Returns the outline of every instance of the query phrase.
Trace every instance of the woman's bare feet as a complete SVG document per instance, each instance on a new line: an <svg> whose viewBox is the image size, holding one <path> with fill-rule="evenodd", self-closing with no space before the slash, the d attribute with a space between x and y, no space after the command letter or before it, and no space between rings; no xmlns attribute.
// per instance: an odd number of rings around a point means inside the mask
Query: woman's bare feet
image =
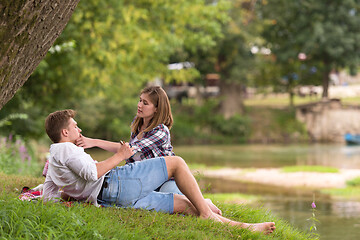
<svg viewBox="0 0 360 240"><path fill-rule="evenodd" d="M205 199L205 200L212 211L213 212L219 215L222 215L222 211L215 205L212 203L211 199Z"/></svg>
<svg viewBox="0 0 360 240"><path fill-rule="evenodd" d="M259 232L263 232L265 234L269 234L275 231L276 227L274 222L265 222L263 223L257 223L253 224L247 223L243 223L240 225L242 228L246 228L249 229L253 231Z"/></svg>
<svg viewBox="0 0 360 240"><path fill-rule="evenodd" d="M200 214L200 218L204 219L208 219L216 222L223 222L221 219L217 217L217 214L216 214L211 211L210 210L210 214L206 215L204 215Z"/></svg>

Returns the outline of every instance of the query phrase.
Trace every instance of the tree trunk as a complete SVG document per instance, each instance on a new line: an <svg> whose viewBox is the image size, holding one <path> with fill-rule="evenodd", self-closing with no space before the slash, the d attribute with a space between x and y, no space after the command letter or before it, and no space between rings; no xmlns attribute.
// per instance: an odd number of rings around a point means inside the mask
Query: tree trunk
<svg viewBox="0 0 360 240"><path fill-rule="evenodd" d="M326 65L325 68L325 70L323 74L322 85L323 89L322 98L327 100L328 96L329 80L330 68L329 69Z"/></svg>
<svg viewBox="0 0 360 240"><path fill-rule="evenodd" d="M220 88L221 96L220 111L226 119L227 119L231 117L236 113L240 113L240 114L244 112L244 105L243 101L244 95L244 89L243 85L237 83L229 82L228 82L224 80L220 80Z"/></svg>
<svg viewBox="0 0 360 240"><path fill-rule="evenodd" d="M0 109L13 97L16 92L25 82L36 68L56 39L64 29L77 5L80 0L4 0L0 2Z"/></svg>

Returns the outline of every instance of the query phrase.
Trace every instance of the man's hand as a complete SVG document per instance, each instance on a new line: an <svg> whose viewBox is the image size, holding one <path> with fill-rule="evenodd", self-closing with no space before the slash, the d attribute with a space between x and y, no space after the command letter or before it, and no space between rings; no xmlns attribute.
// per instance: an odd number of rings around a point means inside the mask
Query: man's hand
<svg viewBox="0 0 360 240"><path fill-rule="evenodd" d="M95 146L93 142L94 139L88 138L82 135L80 135L80 136L75 142L76 145L80 147L83 147L84 149L91 148Z"/></svg>
<svg viewBox="0 0 360 240"><path fill-rule="evenodd" d="M122 144L114 143L117 144L117 151L114 155L107 159L103 161L96 163L97 168L98 178L102 176L107 172L118 165L118 164L124 160L129 158L130 157L134 154L132 149L133 148L129 146L129 143L124 143Z"/></svg>
<svg viewBox="0 0 360 240"><path fill-rule="evenodd" d="M130 158L133 154L134 154L133 149L134 148L130 147L129 143L123 143L121 144L120 142L120 147L117 152L116 154L120 155L123 160Z"/></svg>

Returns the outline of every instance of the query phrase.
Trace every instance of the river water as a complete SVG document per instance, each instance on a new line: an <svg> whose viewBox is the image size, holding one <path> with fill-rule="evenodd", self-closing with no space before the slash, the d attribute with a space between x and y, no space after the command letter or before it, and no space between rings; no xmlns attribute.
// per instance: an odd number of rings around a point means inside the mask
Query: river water
<svg viewBox="0 0 360 240"><path fill-rule="evenodd" d="M317 204L315 215L320 222L316 223L317 229L316 233L320 234L320 239L335 240L360 239L360 200L347 200L335 199L330 196L309 190L301 189L293 189L277 187L273 188L259 184L242 183L231 181L211 179L205 179L206 184L211 183L211 192L242 193L246 193L260 196L261 201L251 204L257 207L263 207L270 210L274 214L286 220L299 229L303 231L308 231L311 226L311 220L306 220L312 216L311 204L314 196ZM315 145L251 145L229 146L193 146L175 147L176 154L183 157L189 164L203 164L209 166L219 166L245 168L277 168L285 166L302 165L316 165L329 166L347 169L360 169L360 146L332 145Z"/></svg>
<svg viewBox="0 0 360 240"><path fill-rule="evenodd" d="M316 217L320 222L316 224L317 228L316 232L320 234L320 239L333 240L347 240L360 239L360 200L353 200L335 199L330 196L309 190L301 189L292 189L277 187L271 187L259 184L242 183L226 180L206 179L201 180L211 184L211 192L222 193L245 193L259 196L261 200L250 204L256 207L263 207L270 210L272 214L280 217L286 220L294 226L303 231L308 231L312 223L308 219L312 216L311 203L315 194L317 208L316 209ZM284 166L303 165L318 165L349 169L360 169L360 147L356 146L334 145L322 145L315 144L311 145L244 145L230 146L226 145L204 146L175 146L174 150L176 154L184 158L188 164L199 164L209 166L214 166L246 168L279 168ZM101 160L110 155L103 152L95 151L91 151L95 158Z"/></svg>

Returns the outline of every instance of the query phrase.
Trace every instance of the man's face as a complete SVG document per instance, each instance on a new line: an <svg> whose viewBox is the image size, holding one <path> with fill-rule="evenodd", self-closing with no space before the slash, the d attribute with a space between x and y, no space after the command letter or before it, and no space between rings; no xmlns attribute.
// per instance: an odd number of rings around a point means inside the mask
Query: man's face
<svg viewBox="0 0 360 240"><path fill-rule="evenodd" d="M79 138L82 130L77 126L77 122L72 118L70 118L68 127L67 128L68 133L68 137L70 141L70 142L75 143L75 140Z"/></svg>

